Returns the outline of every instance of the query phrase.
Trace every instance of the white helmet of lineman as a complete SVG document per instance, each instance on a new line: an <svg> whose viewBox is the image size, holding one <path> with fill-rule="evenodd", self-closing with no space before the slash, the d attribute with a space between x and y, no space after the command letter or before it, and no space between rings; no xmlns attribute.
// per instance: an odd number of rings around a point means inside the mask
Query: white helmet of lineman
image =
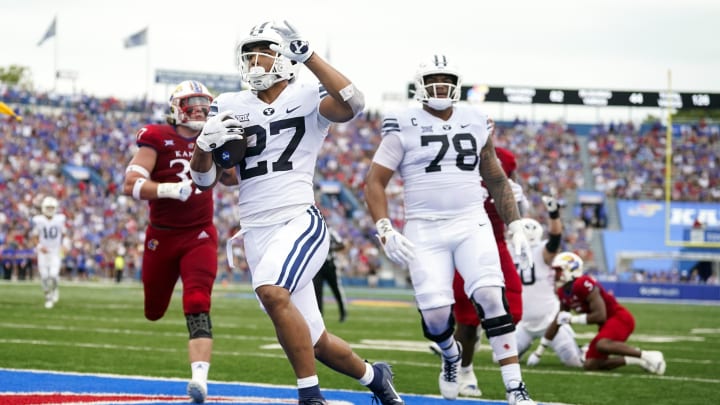
<svg viewBox="0 0 720 405"><path fill-rule="evenodd" d="M583 275L583 270L584 264L582 259L574 253L567 251L557 254L550 265L555 271L560 270L560 274L555 276L559 284L564 284Z"/></svg>
<svg viewBox="0 0 720 405"><path fill-rule="evenodd" d="M172 125L181 125L197 131L201 130L205 123L213 97L209 91L202 83L192 80L187 80L180 83L173 91L169 99L170 113L167 121ZM191 120L192 110L197 107L202 108L205 114L205 118L201 120Z"/></svg>
<svg viewBox="0 0 720 405"><path fill-rule="evenodd" d="M58 200L50 196L45 196L41 203L41 210L43 214L49 218L52 218L55 214L57 210L58 206Z"/></svg>
<svg viewBox="0 0 720 405"><path fill-rule="evenodd" d="M415 95L415 99L435 110L442 111L450 107L461 98L461 85L462 79L458 69L453 65L449 63L445 55L439 54L435 54L428 60L421 63L414 77ZM438 83L426 84L426 78L433 75L447 75L454 79L454 83ZM448 87L447 96L438 97L438 89Z"/></svg>
<svg viewBox="0 0 720 405"><path fill-rule="evenodd" d="M274 53L270 54L255 52L251 50L251 45L259 43L269 43L280 45L283 41L281 36L272 28L274 23L269 21L260 24L253 27L248 36L239 41L236 47L236 62L244 81L248 82L251 88L258 91L266 90L274 84L283 80L287 80L291 81L297 73L297 66L294 62L282 55ZM268 72L264 67L258 64L259 57L273 58L274 62Z"/></svg>
<svg viewBox="0 0 720 405"><path fill-rule="evenodd" d="M522 218L521 221L527 239L529 244L533 247L539 245L541 242L544 230L542 226L539 222L534 219L530 218Z"/></svg>

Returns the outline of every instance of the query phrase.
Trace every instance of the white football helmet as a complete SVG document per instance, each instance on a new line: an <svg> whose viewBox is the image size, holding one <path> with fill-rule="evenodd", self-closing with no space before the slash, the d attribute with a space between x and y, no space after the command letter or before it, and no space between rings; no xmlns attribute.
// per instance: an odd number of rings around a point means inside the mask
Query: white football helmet
<svg viewBox="0 0 720 405"><path fill-rule="evenodd" d="M414 79L415 93L415 99L427 105L434 110L442 111L450 107L461 98L461 76L458 69L454 66L448 63L446 56L441 54L435 54L428 60L421 63L417 71ZM454 79L454 83L438 83L426 84L427 77L434 75L447 75ZM447 88L447 94L437 90L443 90Z"/></svg>
<svg viewBox="0 0 720 405"><path fill-rule="evenodd" d="M248 82L251 88L258 91L266 90L279 81L294 79L297 73L297 66L294 62L280 54L273 53L269 54L251 51L251 45L259 43L271 43L279 45L283 42L282 38L272 27L274 22L264 22L252 28L248 36L238 42L236 49L236 63L244 81ZM272 58L274 61L268 72L263 66L258 64L258 61L261 57Z"/></svg>
<svg viewBox="0 0 720 405"><path fill-rule="evenodd" d="M555 276L559 284L564 284L583 275L583 270L584 264L582 259L574 253L567 251L557 254L550 265L555 271L560 270L560 274Z"/></svg>
<svg viewBox="0 0 720 405"><path fill-rule="evenodd" d="M521 220L525 234L529 244L534 247L541 243L544 231L542 226L539 222L534 219L530 218L522 218Z"/></svg>
<svg viewBox="0 0 720 405"><path fill-rule="evenodd" d="M55 214L57 210L58 206L58 200L50 196L45 196L41 203L41 210L43 214L49 218L52 218Z"/></svg>
<svg viewBox="0 0 720 405"><path fill-rule="evenodd" d="M208 115L213 97L209 91L202 83L192 80L188 80L180 83L172 93L169 100L170 114L168 122L173 125L181 125L197 131L202 130ZM206 116L201 120L192 120L192 110L197 107L202 108Z"/></svg>

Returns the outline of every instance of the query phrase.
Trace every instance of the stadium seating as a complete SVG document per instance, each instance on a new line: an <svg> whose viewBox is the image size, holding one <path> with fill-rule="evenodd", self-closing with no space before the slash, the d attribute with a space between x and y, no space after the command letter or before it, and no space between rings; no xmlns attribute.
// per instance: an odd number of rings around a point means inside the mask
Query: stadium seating
<svg viewBox="0 0 720 405"><path fill-rule="evenodd" d="M135 132L145 124L162 120L163 104L98 98L82 95L70 97L0 87L2 100L21 112L22 122L7 117L0 127L0 187L3 197L0 201L0 247L12 246L19 249L27 247L30 217L38 207L38 196L49 194L58 196L71 224L67 249L69 262L76 263L79 256L85 262L72 268L82 268L89 276L106 277L112 274L112 260L121 245L126 247L129 268L139 270L144 231L147 221L147 204L120 195L125 167L135 147ZM664 133L659 125L636 128L631 124L584 126L579 136L572 125L557 123L529 123L519 121L498 123L495 144L515 151L519 164L519 181L526 191L532 207L542 207L540 196L547 194L561 196L568 206L563 213L565 228L563 249L576 251L585 259L589 268L597 270L594 259L604 252L595 250L591 243L598 231L584 223L575 208L577 191L583 189L599 191L612 198L660 200L664 198ZM365 278L374 274L403 281L404 275L384 258L374 239L374 225L363 205L363 179L379 141L380 116L377 112L370 112L349 123L334 125L318 160L317 183L330 186L317 188L317 198L329 225L351 242L349 252L338 264L346 276ZM682 126L674 152L677 173L672 190L674 200L720 202L720 137L717 126L700 125ZM231 189L216 186L216 222L221 236L219 254L221 266L226 264L224 243L233 233L235 196ZM388 187L392 218L398 228L402 226L402 185L394 178ZM86 168L93 176L86 181L68 172L68 168ZM528 214L544 223L543 208L532 208Z"/></svg>

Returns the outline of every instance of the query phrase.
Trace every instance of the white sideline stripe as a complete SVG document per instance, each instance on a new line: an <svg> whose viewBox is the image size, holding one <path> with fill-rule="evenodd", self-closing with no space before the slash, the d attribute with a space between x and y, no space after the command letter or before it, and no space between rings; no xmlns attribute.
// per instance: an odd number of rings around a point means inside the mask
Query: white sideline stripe
<svg viewBox="0 0 720 405"><path fill-rule="evenodd" d="M626 374L607 372L595 372L575 370L554 370L527 368L523 368L523 373L567 375L575 377L586 376L592 378L624 378L657 379L672 381L707 383L720 384L720 379L681 377L665 375L661 376L646 374ZM54 342L43 340L0 339L0 343L5 344L32 345L76 347L104 349L115 349L133 351L146 351L174 353L185 353L187 349L153 348L134 346L70 342ZM242 352L236 351L229 352L225 351L214 351L217 355L286 359L284 353L275 354L267 353L259 353L255 351ZM394 361L393 364L402 364L408 366L418 367L437 368L437 362L420 362ZM482 366L474 365L475 369L493 372L497 370L497 366ZM354 350L358 345L351 344Z"/></svg>
<svg viewBox="0 0 720 405"><path fill-rule="evenodd" d="M575 370L571 369L566 370L553 370L523 367L522 374L552 374L573 376L573 378L586 377L595 379L603 377L618 378L662 379L663 380L688 382L711 383L720 384L720 379L714 379L670 376L666 375L661 376L645 373L638 368L639 374L626 374L607 372L599 372ZM427 364L429 363L399 361L394 361L393 364L402 364L408 366L437 368L437 363ZM493 372L497 372L498 369L496 365L490 366L482 366L474 365L474 369Z"/></svg>
<svg viewBox="0 0 720 405"><path fill-rule="evenodd" d="M117 334L136 335L169 336L173 337L178 336L187 336L187 333L177 332L168 332L146 331L130 329L95 328L84 328L71 326L51 325L30 325L11 323L0 323L0 327L7 328L4 330L13 329L35 329L61 331L87 332L100 333ZM243 335L229 335L222 338L226 340L250 340L254 341L261 340L266 340L272 342L278 340L274 337L251 336Z"/></svg>
<svg viewBox="0 0 720 405"><path fill-rule="evenodd" d="M690 330L691 335L692 334L709 334L720 335L720 328L694 328Z"/></svg>
<svg viewBox="0 0 720 405"><path fill-rule="evenodd" d="M182 353L186 353L187 349L182 347L182 349L149 347L141 346L134 346L110 344L85 343L77 342L56 342L44 340L10 339L0 339L0 343L5 344L28 345L67 347L76 347L94 349L113 349L130 351L149 352ZM265 358L275 358L284 359L287 357L283 354L261 353L254 351L240 352L242 351L215 351L214 349L213 353L226 356L258 357Z"/></svg>

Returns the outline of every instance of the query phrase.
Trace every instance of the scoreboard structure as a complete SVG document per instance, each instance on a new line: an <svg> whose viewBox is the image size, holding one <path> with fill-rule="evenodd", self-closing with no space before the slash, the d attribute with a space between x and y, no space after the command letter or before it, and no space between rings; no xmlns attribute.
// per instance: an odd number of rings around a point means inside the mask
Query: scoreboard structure
<svg viewBox="0 0 720 405"><path fill-rule="evenodd" d="M669 108L680 110L685 109L720 109L720 93L631 90L618 90L591 88L572 89L558 88L538 88L526 86L505 86L501 87L482 85L461 86L461 99L473 102L493 102L519 104L572 105L594 107L606 107L610 106L631 107ZM407 97L412 98L414 94L414 86L411 82L408 86Z"/></svg>

